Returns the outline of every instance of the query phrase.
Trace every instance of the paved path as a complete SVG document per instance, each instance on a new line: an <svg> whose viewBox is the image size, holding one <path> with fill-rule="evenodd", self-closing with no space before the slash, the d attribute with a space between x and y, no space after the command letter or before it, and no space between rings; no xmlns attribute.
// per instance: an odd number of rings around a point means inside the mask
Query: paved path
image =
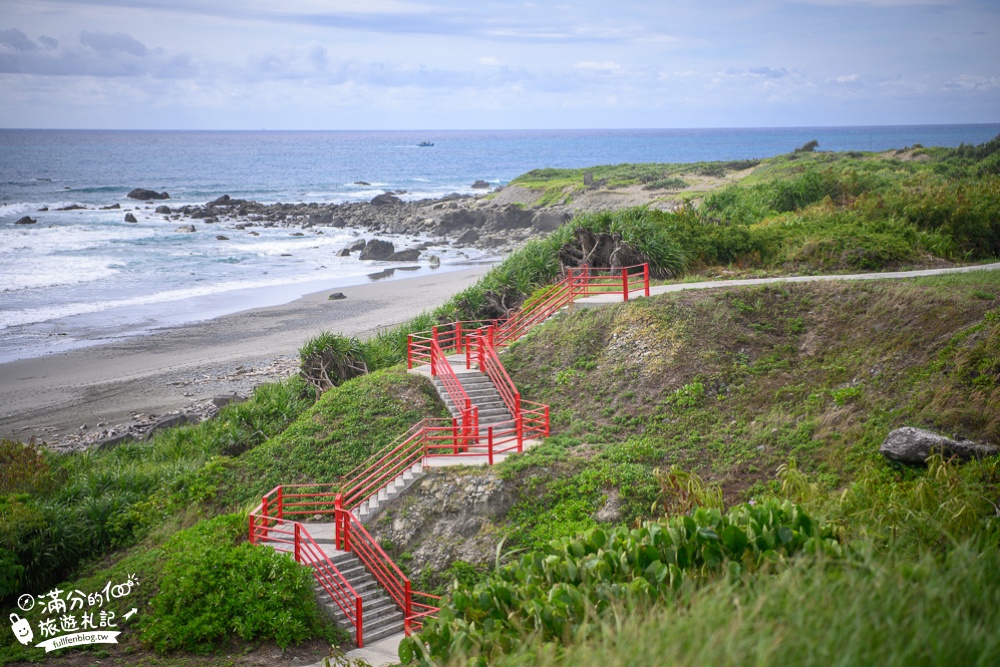
<svg viewBox="0 0 1000 667"><path fill-rule="evenodd" d="M899 279L993 270L1000 270L1000 262L988 264L951 268L891 272L854 274L780 277L696 282L654 286L650 288L650 296L685 290L733 287L778 283L796 283L828 281L872 280ZM575 302L576 307L597 307L620 302L622 298L620 292L610 294L593 296L580 299Z"/></svg>
<svg viewBox="0 0 1000 667"><path fill-rule="evenodd" d="M331 658L314 664L307 667L335 667L353 665L358 660L363 660L372 667L382 667L399 664L398 649L399 644L404 637L404 633L399 633L373 643L364 648L356 649L346 652L342 658Z"/></svg>

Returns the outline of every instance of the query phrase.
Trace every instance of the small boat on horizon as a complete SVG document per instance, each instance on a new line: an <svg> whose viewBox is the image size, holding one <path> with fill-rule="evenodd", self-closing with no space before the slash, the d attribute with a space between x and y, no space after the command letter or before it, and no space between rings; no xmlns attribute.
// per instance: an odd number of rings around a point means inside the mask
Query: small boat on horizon
<svg viewBox="0 0 1000 667"><path fill-rule="evenodd" d="M420 147L433 147L435 143L427 141L426 141L422 141L417 145Z"/></svg>

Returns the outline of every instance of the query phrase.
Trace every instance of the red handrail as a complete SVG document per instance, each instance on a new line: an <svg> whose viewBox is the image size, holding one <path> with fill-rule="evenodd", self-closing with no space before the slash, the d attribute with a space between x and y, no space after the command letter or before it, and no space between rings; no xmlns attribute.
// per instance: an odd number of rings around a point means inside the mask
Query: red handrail
<svg viewBox="0 0 1000 667"><path fill-rule="evenodd" d="M249 514L249 540L251 544L266 544L277 551L291 554L296 562L310 566L316 580L334 603L354 626L357 645L363 648L363 603L362 599L301 523L284 519L267 513L268 504L266 495L260 504ZM275 493L280 497L283 491L279 485L267 495Z"/></svg>
<svg viewBox="0 0 1000 667"><path fill-rule="evenodd" d="M520 403L521 399L519 392L500 361L493 347L486 336L479 335L475 337L476 341L479 370L483 372L488 376L500 395L511 415L518 415L521 408Z"/></svg>

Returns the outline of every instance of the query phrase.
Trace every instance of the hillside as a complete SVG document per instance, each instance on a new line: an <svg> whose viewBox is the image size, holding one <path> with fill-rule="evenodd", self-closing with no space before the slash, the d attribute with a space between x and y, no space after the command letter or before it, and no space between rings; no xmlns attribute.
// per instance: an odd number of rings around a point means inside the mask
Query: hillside
<svg viewBox="0 0 1000 667"><path fill-rule="evenodd" d="M800 607L814 613L846 606L872 583L916 576L938 591L959 580L982 581L980 593L953 586L956 617L943 622L941 599L912 586L895 598L875 597L858 617L889 607L888 626L906 625L913 606L928 605L920 629L944 628L945 641L961 636L966 656L1000 656L995 641L974 628L992 626L995 612L996 506L999 477L996 460L913 468L883 461L877 447L892 427L911 425L1000 445L1000 271L911 280L734 287L667 295L560 315L506 350L502 360L525 399L551 404L553 435L539 447L493 468L434 472L388 510L373 532L421 588L453 593L443 613L467 639L454 641L445 621L426 632L439 661L460 664L487 653L492 661L558 659L616 651L613 614L630 619L621 632L651 645L660 627L685 624L692 639L717 624L747 651L741 623L758 623L774 632L763 662L775 661L789 641L833 623L786 625ZM429 383L404 371L406 334L457 319L479 319L538 295L560 273L559 252L583 230L622 237L667 280L877 270L986 261L1000 255L1000 181L996 140L978 148L910 150L893 155L796 153L751 165L618 166L592 169L599 189L678 186L694 168L732 180L713 192L690 190L672 212L645 207L580 215L547 237L527 243L477 284L431 312L364 342L324 333L303 346L302 359L329 371L325 393L299 378L260 387L247 402L225 407L216 419L113 448L63 457L11 440L0 443L0 593L7 614L25 590L40 596L51 589L93 591L134 574L142 583L129 602L141 610L116 647L46 654L0 639L0 663L31 660L57 665L90 664L95 656L112 664L294 664L323 655L346 638L319 618L301 573L287 558L246 544L246 512L274 484L335 480L422 418L445 413ZM533 634L528 621L485 638L480 620L497 610L482 602L501 589L534 601L538 621L559 601L558 617L580 613L587 621ZM598 596L580 577L579 560L623 548L616 580ZM545 170L527 175L516 187L558 198L575 197L582 174ZM699 557L674 570L650 562L633 572L665 532L677 537ZM855 653L912 659L908 664L947 664L939 651L914 661L904 643L871 637ZM695 665L702 654L680 638L657 649ZM740 533L763 524L782 542L765 548ZM828 597L807 608L795 596L829 587ZM717 530L729 541L725 554L710 543ZM800 664L830 664L800 651Z"/></svg>

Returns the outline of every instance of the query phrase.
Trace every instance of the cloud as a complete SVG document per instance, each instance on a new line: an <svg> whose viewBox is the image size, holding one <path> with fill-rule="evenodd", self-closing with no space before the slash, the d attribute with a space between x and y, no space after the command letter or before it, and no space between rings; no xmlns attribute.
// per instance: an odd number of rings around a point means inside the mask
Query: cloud
<svg viewBox="0 0 1000 667"><path fill-rule="evenodd" d="M842 75L835 77L831 81L839 84L853 84L859 82L861 78L859 74L850 74L848 75Z"/></svg>
<svg viewBox="0 0 1000 667"><path fill-rule="evenodd" d="M618 73L622 71L622 64L611 61L597 61L589 60L577 62L574 67L580 70L609 74L614 73Z"/></svg>
<svg viewBox="0 0 1000 667"><path fill-rule="evenodd" d="M184 53L168 54L163 49L151 49L131 36L120 32L82 31L76 38L60 41L44 35L33 41L19 29L0 31L0 73L13 73L49 76L77 76L122 77L150 76L156 78L181 78L195 75L198 71L192 56Z"/></svg>
<svg viewBox="0 0 1000 667"><path fill-rule="evenodd" d="M148 50L145 45L128 35L122 33L88 32L80 32L80 40L81 44L104 56L112 56L119 53L125 53L140 57L145 56Z"/></svg>
<svg viewBox="0 0 1000 667"><path fill-rule="evenodd" d="M997 89L1000 85L1000 79L996 76L985 76L962 74L955 78L945 82L942 87L947 90L985 91Z"/></svg>
<svg viewBox="0 0 1000 667"><path fill-rule="evenodd" d="M744 69L735 69L733 68L726 70L725 74L731 76L740 76L756 78L773 79L783 79L790 76L792 72L785 68L774 68L767 66L761 66Z"/></svg>

